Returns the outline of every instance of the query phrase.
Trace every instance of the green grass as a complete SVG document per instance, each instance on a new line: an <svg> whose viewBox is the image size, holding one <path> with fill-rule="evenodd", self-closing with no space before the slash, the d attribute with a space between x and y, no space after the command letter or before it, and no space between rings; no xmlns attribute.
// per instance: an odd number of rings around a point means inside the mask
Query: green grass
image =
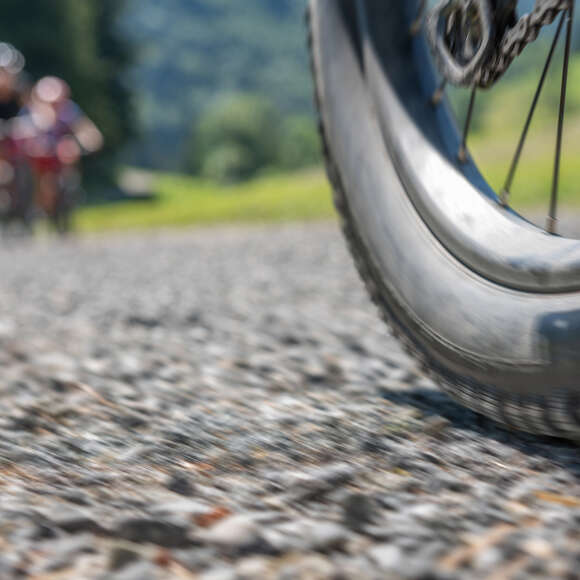
<svg viewBox="0 0 580 580"><path fill-rule="evenodd" d="M484 111L478 121L478 130L469 140L470 151L488 181L496 191L501 191L528 112L539 75L539 71L533 71L499 83L490 93L480 93L478 104ZM512 205L523 212L547 207L552 178L560 86L561 65L556 60L547 81L534 118L512 190ZM563 205L580 207L580 115L580 57L571 62L560 186L560 198Z"/></svg>
<svg viewBox="0 0 580 580"><path fill-rule="evenodd" d="M172 175L160 175L154 179L154 191L159 195L155 201L124 202L110 205L82 208L78 213L76 220L78 230L87 232L203 225L237 222L242 223L300 221L326 219L334 216L328 182L324 173L320 168L292 174L268 175L240 185L227 187L191 177Z"/></svg>
<svg viewBox="0 0 580 580"><path fill-rule="evenodd" d="M512 191L512 205L518 209L526 210L546 207L551 188L554 163L555 127L543 129L530 136L517 172ZM517 136L513 136L498 143L495 139L476 136L470 146L472 154L490 185L497 191L501 190L505 181L517 142ZM560 198L563 204L569 206L580 206L580 144L580 117L576 117L566 124L567 129L564 141L560 185Z"/></svg>

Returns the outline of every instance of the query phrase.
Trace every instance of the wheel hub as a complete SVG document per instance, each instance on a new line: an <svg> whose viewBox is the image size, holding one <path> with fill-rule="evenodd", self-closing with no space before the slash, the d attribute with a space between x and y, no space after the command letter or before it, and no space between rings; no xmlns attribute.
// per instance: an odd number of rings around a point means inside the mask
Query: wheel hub
<svg viewBox="0 0 580 580"><path fill-rule="evenodd" d="M450 83L463 86L472 86L480 75L483 67L488 61L495 48L497 40L503 38L507 28L515 23L517 0L442 0L430 13L427 20L428 37L441 74Z"/></svg>

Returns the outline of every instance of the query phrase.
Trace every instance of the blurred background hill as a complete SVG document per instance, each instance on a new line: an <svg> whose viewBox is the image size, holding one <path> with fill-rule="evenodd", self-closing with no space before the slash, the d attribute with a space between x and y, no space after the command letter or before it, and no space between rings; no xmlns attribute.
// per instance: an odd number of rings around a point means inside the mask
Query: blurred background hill
<svg viewBox="0 0 580 580"><path fill-rule="evenodd" d="M266 117L271 129L274 114L294 119L299 123L312 116L312 93L306 48L304 22L305 0L246 0L239 2L223 0L127 0L120 21L120 26L139 53L130 78L136 97L136 104L142 139L131 148L131 160L139 165L174 170L198 166L191 143L200 115L219 115L216 103L225 97L227 104L237 106L241 115L250 109L271 108L255 118L258 123ZM248 95L261 97L249 102Z"/></svg>

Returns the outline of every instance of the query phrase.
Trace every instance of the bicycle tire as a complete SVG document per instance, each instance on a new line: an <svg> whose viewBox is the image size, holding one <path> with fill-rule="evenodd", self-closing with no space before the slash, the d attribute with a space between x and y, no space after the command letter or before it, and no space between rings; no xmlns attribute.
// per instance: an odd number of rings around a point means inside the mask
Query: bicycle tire
<svg viewBox="0 0 580 580"><path fill-rule="evenodd" d="M370 13L374 30L382 30L381 50L389 52L387 60L390 64L367 69L365 30L361 30L355 2L348 0L311 0L309 10L309 37L316 98L327 168L344 232L357 267L375 303L398 338L442 389L462 404L513 429L574 439L580 438L580 287L576 259L578 242L546 236L517 215L499 209L493 193L472 164L463 169L440 150L448 166L484 199L486 211L498 213L500 244L488 251L458 226L455 233L453 217L408 192L413 164L401 157L385 137L385 114L369 87L369 75L381 76L379 81L391 88L400 101L390 75L413 67L412 40L406 39L416 1L395 0L387 7L379 0L358 0ZM452 150L459 138L447 127L444 136L421 133L433 145ZM514 241L519 236L534 238L538 251L520 260L512 259L522 248ZM408 54L399 54L402 45Z"/></svg>

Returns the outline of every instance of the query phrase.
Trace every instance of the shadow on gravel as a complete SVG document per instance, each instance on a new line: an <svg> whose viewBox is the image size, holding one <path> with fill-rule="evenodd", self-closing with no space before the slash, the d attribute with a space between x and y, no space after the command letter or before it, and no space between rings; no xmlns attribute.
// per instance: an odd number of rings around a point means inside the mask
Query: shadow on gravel
<svg viewBox="0 0 580 580"><path fill-rule="evenodd" d="M440 416L450 421L453 427L473 436L483 437L507 445L531 457L535 456L544 458L564 469L580 480L580 443L553 437L534 435L506 429L491 420L484 417L457 404L445 393L426 388L415 388L408 390L385 389L380 391L383 398L397 405L414 407L422 413L425 418Z"/></svg>

